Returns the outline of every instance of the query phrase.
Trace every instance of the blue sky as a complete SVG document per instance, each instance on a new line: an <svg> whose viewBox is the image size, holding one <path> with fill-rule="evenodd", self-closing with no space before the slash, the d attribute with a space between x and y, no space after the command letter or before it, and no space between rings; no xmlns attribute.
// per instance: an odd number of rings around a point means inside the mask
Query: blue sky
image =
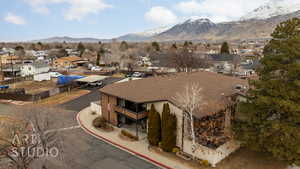
<svg viewBox="0 0 300 169"><path fill-rule="evenodd" d="M113 38L128 33L139 32L157 27L175 24L191 17L202 17L209 18L215 22L235 20L269 0L226 0L226 5L223 0L4 0L0 6L0 25L1 29L0 34L0 41L23 41L50 37L55 36L90 37L99 38Z"/></svg>

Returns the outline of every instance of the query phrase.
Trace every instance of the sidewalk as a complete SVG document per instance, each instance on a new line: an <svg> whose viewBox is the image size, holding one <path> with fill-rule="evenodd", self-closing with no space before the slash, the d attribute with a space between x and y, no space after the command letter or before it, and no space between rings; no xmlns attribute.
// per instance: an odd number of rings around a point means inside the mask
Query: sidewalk
<svg viewBox="0 0 300 169"><path fill-rule="evenodd" d="M89 107L78 113L77 118L77 120L80 125L85 131L93 136L106 142L121 149L139 157L158 166L162 168L171 169L189 169L190 167L181 162L176 161L168 158L164 156L160 156L156 153L152 152L148 150L148 144L146 139L141 140L137 142L131 142L122 140L119 136L118 136L121 130L121 129L117 128L112 132L103 132L98 130L92 126L92 121L98 116L96 115L92 115Z"/></svg>

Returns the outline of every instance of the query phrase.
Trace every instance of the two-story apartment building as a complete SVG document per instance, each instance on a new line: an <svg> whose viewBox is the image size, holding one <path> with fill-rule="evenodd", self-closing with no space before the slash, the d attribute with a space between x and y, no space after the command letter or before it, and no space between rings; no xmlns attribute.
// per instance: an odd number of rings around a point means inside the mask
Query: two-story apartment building
<svg viewBox="0 0 300 169"><path fill-rule="evenodd" d="M141 128L147 128L147 113L153 103L159 113L162 113L164 103L169 103L171 112L177 116L177 146L184 152L202 159L206 159L214 165L225 157L237 148L237 145L230 148L231 140L226 130L230 130L231 120L234 115L234 101L242 86L247 86L247 81L240 79L209 72L203 72L184 73L180 73L166 76L150 78L109 85L100 90L101 96L101 107L103 117L112 124L121 128L125 124L132 124L136 126L136 134L138 137ZM201 96L204 102L194 114L194 121L197 144L200 148L196 151L192 151L191 143L189 119L185 110L180 104L176 95L183 92L185 88L188 84L196 84L202 88ZM202 151L208 152L212 155L205 155Z"/></svg>

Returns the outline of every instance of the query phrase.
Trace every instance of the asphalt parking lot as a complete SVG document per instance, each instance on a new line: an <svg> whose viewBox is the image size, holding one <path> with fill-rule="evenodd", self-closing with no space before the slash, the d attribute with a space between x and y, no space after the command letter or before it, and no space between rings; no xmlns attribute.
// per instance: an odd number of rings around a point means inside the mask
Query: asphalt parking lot
<svg viewBox="0 0 300 169"><path fill-rule="evenodd" d="M63 160L55 161L50 162L48 166L52 168L81 169L155 169L160 168L153 165L128 153L114 147L91 136L87 134L81 129L75 129L73 130L65 131L63 134L64 141L62 151L63 149Z"/></svg>
<svg viewBox="0 0 300 169"><path fill-rule="evenodd" d="M63 104L59 107L61 107L64 109L75 111L79 112L80 111L85 108L89 106L91 102L96 102L96 101L100 102L100 93L99 91L100 87L90 87L85 89L90 90L90 93L73 100ZM104 86L105 85L108 85L120 80L122 80L122 78L108 78L103 81Z"/></svg>
<svg viewBox="0 0 300 169"><path fill-rule="evenodd" d="M63 142L61 147L62 159L50 160L47 164L47 168L60 169L155 169L159 167L145 161L131 154L121 150L111 145L88 134L80 128L77 122L76 117L77 113L81 110L89 106L90 102L99 101L100 97L99 88L90 88L91 92L88 94L59 106L59 108L65 109L63 110L65 111L53 112L50 117L55 119L55 129L67 129L59 132L62 137ZM16 106L20 111L19 106L17 106L7 104L0 104L0 115L7 115L16 110ZM115 79L108 79L105 84L109 84L119 80L114 78Z"/></svg>

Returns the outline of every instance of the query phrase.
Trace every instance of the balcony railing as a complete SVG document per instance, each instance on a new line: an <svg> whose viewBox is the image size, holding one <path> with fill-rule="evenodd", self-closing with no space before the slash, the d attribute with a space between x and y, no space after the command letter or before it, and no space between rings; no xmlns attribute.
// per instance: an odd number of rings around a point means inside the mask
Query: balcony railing
<svg viewBox="0 0 300 169"><path fill-rule="evenodd" d="M138 112L138 113L127 109L120 106L115 106L114 109L114 111L121 113L133 119L138 120L142 119L146 117L147 117L147 113L146 111Z"/></svg>

